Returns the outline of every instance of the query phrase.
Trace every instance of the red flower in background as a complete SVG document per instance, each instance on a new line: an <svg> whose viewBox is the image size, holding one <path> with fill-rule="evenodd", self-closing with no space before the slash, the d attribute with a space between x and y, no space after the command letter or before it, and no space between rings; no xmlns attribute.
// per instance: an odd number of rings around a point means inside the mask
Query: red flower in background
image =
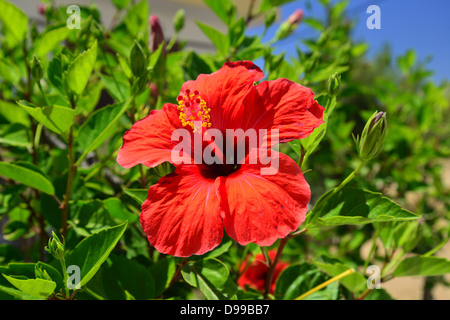
<svg viewBox="0 0 450 320"><path fill-rule="evenodd" d="M147 117L137 122L124 135L124 143L116 159L120 165L128 169L140 163L151 168L168 161L176 165L175 172L164 177L157 183L149 188L148 197L142 206L141 225L151 243L159 252L176 256L185 257L195 254L200 255L213 249L221 243L224 228L228 235L242 245L252 242L262 246L268 246L298 228L305 218L308 203L310 199L310 188L297 164L289 157L284 154L272 151L271 157L279 162L278 172L273 175L260 175L261 168L266 167L261 160L257 165L237 158L233 164L177 164L172 160L174 155L180 153L173 148L180 142L170 139L175 130L184 128L190 130L190 134L204 136L207 129L214 128L225 134L226 129L268 129L277 129L276 138L281 142L306 137L323 122L323 108L313 99L314 95L311 90L287 79L257 82L264 77L259 67L248 61L226 63L221 69L211 74L201 74L195 81L188 81L182 86L177 105L166 103L161 110L152 110ZM201 124L200 129L194 127L194 121ZM248 149L244 157L249 158Z"/></svg>
<svg viewBox="0 0 450 320"><path fill-rule="evenodd" d="M261 292L265 291L266 280L267 278L268 268L265 262L263 254L258 254L250 265L247 265L248 257L241 267L239 272L243 272L236 283L245 290L247 286L248 287L255 289ZM276 266L273 276L272 281L270 288L270 293L274 294L276 281L279 275L289 264L285 262L279 261ZM274 260L276 253L275 249L268 252L271 261Z"/></svg>

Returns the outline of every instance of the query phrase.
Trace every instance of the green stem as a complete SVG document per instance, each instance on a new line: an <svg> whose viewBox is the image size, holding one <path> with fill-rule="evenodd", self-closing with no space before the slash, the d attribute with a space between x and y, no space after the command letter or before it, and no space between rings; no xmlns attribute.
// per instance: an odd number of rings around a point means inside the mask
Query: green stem
<svg viewBox="0 0 450 320"><path fill-rule="evenodd" d="M359 172L365 163L364 161L360 161L360 162L356 169L351 173L336 187L329 192L322 198L320 198L318 202L315 205L312 211L314 211L321 205L325 203L333 196L338 192L354 178Z"/></svg>
<svg viewBox="0 0 450 320"><path fill-rule="evenodd" d="M335 192L339 191L341 189L357 175L363 166L365 162L364 161L360 161L360 162L356 169L334 190L336 190Z"/></svg>
<svg viewBox="0 0 450 320"><path fill-rule="evenodd" d="M67 270L66 268L65 259L63 258L59 260L62 268L63 270L63 280L65 291L66 298L68 299L70 296L69 290L67 286L68 276Z"/></svg>
<svg viewBox="0 0 450 320"><path fill-rule="evenodd" d="M173 47L178 39L178 33L175 33L168 44L167 44L166 48L166 52L170 52Z"/></svg>
<svg viewBox="0 0 450 320"><path fill-rule="evenodd" d="M51 106L51 105L50 101L49 101L47 96L44 91L40 82L40 80L36 81L36 82L40 91L43 96L45 102L47 106Z"/></svg>
<svg viewBox="0 0 450 320"><path fill-rule="evenodd" d="M68 211L69 207L69 201L73 182L74 176L76 172L76 166L74 166L73 143L73 126L71 126L69 134L68 149L68 175L65 195L63 200L62 215L62 226L61 233L64 237L66 236L67 228Z"/></svg>
<svg viewBox="0 0 450 320"><path fill-rule="evenodd" d="M43 126L40 122L37 126L35 134L33 144L34 142L34 148L37 149L37 147L39 144L42 131Z"/></svg>
<svg viewBox="0 0 450 320"><path fill-rule="evenodd" d="M364 264L364 270L367 270L368 265L370 261L372 255L375 249L377 240L381 229L377 229L375 234L373 238L372 244L368 255Z"/></svg>

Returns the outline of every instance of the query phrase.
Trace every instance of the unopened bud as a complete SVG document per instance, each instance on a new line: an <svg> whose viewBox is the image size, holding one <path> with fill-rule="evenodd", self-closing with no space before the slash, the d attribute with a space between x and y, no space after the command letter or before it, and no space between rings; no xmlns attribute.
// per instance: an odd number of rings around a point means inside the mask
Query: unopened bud
<svg viewBox="0 0 450 320"><path fill-rule="evenodd" d="M135 40L130 52L130 64L132 72L135 76L140 76L146 69L146 57L142 47L139 44L139 43Z"/></svg>
<svg viewBox="0 0 450 320"><path fill-rule="evenodd" d="M328 80L328 95L334 97L338 95L340 85L341 75L337 73L336 73L332 75L331 75Z"/></svg>
<svg viewBox="0 0 450 320"><path fill-rule="evenodd" d="M173 24L174 22L174 28L176 32L178 32L184 27L185 17L185 12L183 9L179 9L181 10L178 10L174 17Z"/></svg>
<svg viewBox="0 0 450 320"><path fill-rule="evenodd" d="M159 89L158 85L155 82L151 82L149 85L150 96L156 100L158 98L159 94Z"/></svg>
<svg viewBox="0 0 450 320"><path fill-rule="evenodd" d="M41 3L38 4L38 11L41 15L45 15L46 7L47 7L46 4L41 2Z"/></svg>
<svg viewBox="0 0 450 320"><path fill-rule="evenodd" d="M149 42L150 50L151 52L155 52L158 48L160 44L164 41L164 37L160 21L157 15L151 15L149 19L150 31L150 37Z"/></svg>
<svg viewBox="0 0 450 320"><path fill-rule="evenodd" d="M31 64L31 71L32 77L35 81L39 81L43 76L43 69L39 59L35 56L34 55Z"/></svg>
<svg viewBox="0 0 450 320"><path fill-rule="evenodd" d="M65 247L64 238L62 243L54 232L52 232L52 238L49 239L48 246L44 249L48 252L53 255L53 257L59 260L63 259L65 254Z"/></svg>
<svg viewBox="0 0 450 320"><path fill-rule="evenodd" d="M284 39L293 33L303 19L304 14L302 9L296 9L289 17L286 21L282 23L276 33L275 38L278 40Z"/></svg>
<svg viewBox="0 0 450 320"><path fill-rule="evenodd" d="M302 19L303 21L304 13L302 9L297 9L289 16L288 21L291 25L295 25L296 26L301 23Z"/></svg>
<svg viewBox="0 0 450 320"><path fill-rule="evenodd" d="M364 128L360 138L356 139L356 143L359 156L362 161L371 160L378 156L382 150L383 147L387 129L386 113L382 112L375 112L369 119L366 124Z"/></svg>
<svg viewBox="0 0 450 320"><path fill-rule="evenodd" d="M50 281L52 280L47 271L39 266L39 264L35 264L35 277L41 279L49 280Z"/></svg>

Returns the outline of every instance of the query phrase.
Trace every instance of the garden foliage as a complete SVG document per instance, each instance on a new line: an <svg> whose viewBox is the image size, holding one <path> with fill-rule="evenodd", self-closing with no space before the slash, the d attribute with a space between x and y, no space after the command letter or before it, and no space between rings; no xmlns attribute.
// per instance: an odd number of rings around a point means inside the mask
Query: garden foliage
<svg viewBox="0 0 450 320"><path fill-rule="evenodd" d="M233 2L205 0L206 4L227 28L224 33L198 20L197 25L215 47L213 54L192 51L180 35L185 19L183 11L174 14L173 37L164 41L158 20L145 1L113 0L117 13L111 26L101 24L101 11L94 5L81 8L81 29L69 29L67 7L56 7L52 1L43 2L46 28L39 28L18 8L6 0L0 0L0 216L2 241L0 245L0 299L296 299L391 299L382 284L395 277L414 276L427 277L425 291L428 297L435 283L445 283L444 275L450 273L450 260L435 255L450 237L449 186L443 179L443 166L450 153L450 128L446 123L450 113L448 83L435 84L425 62L418 61L413 50L394 58L388 48L370 62L365 55L369 44L352 40L353 23L345 13L348 1L332 4L327 0L320 0L328 15L324 21L304 14L276 24L277 7L289 1L264 0L251 8L247 15L240 17ZM225 234L220 245L207 253L183 258L160 253L151 246L141 226L139 216L149 188L175 169L166 162L152 169L140 164L129 169L122 168L116 160L125 133L132 125L168 102L175 103L184 83L202 74L212 74L229 61L254 61L263 70L267 81L285 78L312 89L319 104L325 107L322 124L306 138L281 144L279 150L297 162L312 190L305 221L298 230L268 247L260 247L253 243L243 246ZM371 265L380 266L381 290L368 286L366 270ZM255 18L266 22L263 35L249 35L246 31ZM299 42L295 54L289 55L276 49L285 41ZM314 293L309 291L349 269L352 273ZM303 23L316 30L315 37L305 38L297 30ZM273 38L268 40L263 36L274 28Z"/></svg>

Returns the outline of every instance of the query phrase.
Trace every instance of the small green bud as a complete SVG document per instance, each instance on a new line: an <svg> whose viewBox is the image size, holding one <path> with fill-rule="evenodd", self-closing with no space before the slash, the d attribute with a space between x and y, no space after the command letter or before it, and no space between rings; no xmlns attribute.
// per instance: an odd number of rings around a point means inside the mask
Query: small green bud
<svg viewBox="0 0 450 320"><path fill-rule="evenodd" d="M282 23L276 32L275 37L277 40L281 40L289 36L293 31L293 29L289 21L286 21Z"/></svg>
<svg viewBox="0 0 450 320"><path fill-rule="evenodd" d="M234 3L230 2L229 1L229 5L226 7L226 11L227 17L231 20L236 14L236 7Z"/></svg>
<svg viewBox="0 0 450 320"><path fill-rule="evenodd" d="M135 40L130 52L130 64L132 72L135 76L139 77L146 69L146 56L143 49L137 41Z"/></svg>
<svg viewBox="0 0 450 320"><path fill-rule="evenodd" d="M178 10L174 17L173 24L174 22L174 28L177 33L183 29L185 21L185 12L183 9L179 9L181 10Z"/></svg>
<svg viewBox="0 0 450 320"><path fill-rule="evenodd" d="M39 59L35 56L34 55L31 64L31 73L34 80L37 81L41 80L43 76L43 69Z"/></svg>
<svg viewBox="0 0 450 320"><path fill-rule="evenodd" d="M60 241L56 234L52 231L52 237L49 239L48 246L44 249L48 252L53 255L53 257L57 259L58 260L64 259L65 251L65 242L63 237L63 242Z"/></svg>
<svg viewBox="0 0 450 320"><path fill-rule="evenodd" d="M52 280L47 271L39 266L38 264L35 264L35 277L38 279Z"/></svg>
<svg viewBox="0 0 450 320"><path fill-rule="evenodd" d="M302 21L304 16L304 14L303 10L299 9L297 9L290 15L286 21L281 24L275 35L276 40L280 40L285 38L292 34Z"/></svg>
<svg viewBox="0 0 450 320"><path fill-rule="evenodd" d="M328 80L328 95L334 97L338 95L340 85L341 75L337 73L336 73L332 75L331 75Z"/></svg>
<svg viewBox="0 0 450 320"><path fill-rule="evenodd" d="M371 160L378 156L382 150L383 147L387 129L386 113L382 112L375 112L369 119L366 124L364 128L360 138L358 137L355 142L356 142L358 153L361 160Z"/></svg>

